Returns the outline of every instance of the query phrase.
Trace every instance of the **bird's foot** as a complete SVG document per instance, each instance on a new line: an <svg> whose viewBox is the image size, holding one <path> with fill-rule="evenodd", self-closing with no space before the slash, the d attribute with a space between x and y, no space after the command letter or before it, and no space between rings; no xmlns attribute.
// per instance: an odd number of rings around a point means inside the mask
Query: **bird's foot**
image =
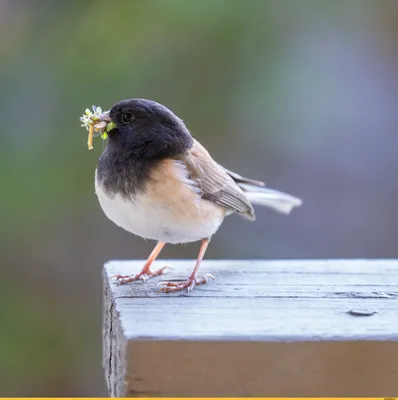
<svg viewBox="0 0 398 400"><path fill-rule="evenodd" d="M172 270L172 268L168 266L164 267L154 271L152 271L149 269L144 269L139 273L135 275L115 275L110 278L112 279L116 279L119 285L123 285L129 283L139 280L141 280L144 282L153 277L159 276L165 274L167 270Z"/></svg>
<svg viewBox="0 0 398 400"><path fill-rule="evenodd" d="M180 282L165 281L161 282L157 285L159 289L158 289L157 293L172 293L187 289L188 292L191 292L196 285L200 285L208 283L208 278L215 279L212 274L209 273L204 276L200 277L189 277L186 281Z"/></svg>

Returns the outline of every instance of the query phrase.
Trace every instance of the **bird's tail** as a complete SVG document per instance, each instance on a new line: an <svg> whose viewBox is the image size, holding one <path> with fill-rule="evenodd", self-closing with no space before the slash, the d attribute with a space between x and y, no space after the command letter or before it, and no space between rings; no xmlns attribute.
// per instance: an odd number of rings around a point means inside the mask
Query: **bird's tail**
<svg viewBox="0 0 398 400"><path fill-rule="evenodd" d="M252 204L257 205L268 207L280 213L289 214L293 208L301 206L302 202L299 198L293 196L288 194L264 187L257 186L243 183L237 183L245 193L246 196Z"/></svg>

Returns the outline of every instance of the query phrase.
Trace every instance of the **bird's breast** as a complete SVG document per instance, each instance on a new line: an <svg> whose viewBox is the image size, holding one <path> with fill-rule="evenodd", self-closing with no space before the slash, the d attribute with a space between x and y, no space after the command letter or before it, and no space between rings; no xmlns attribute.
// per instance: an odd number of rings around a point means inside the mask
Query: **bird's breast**
<svg viewBox="0 0 398 400"><path fill-rule="evenodd" d="M185 167L181 162L174 160L164 160L152 170L149 177L142 190L137 190L134 195L128 196L118 193L109 193L103 186L96 172L95 181L96 193L102 208L107 217L120 227L144 238L171 243L183 243L195 241L212 236L220 226L225 216L225 211L218 206L201 198L199 190L189 178Z"/></svg>

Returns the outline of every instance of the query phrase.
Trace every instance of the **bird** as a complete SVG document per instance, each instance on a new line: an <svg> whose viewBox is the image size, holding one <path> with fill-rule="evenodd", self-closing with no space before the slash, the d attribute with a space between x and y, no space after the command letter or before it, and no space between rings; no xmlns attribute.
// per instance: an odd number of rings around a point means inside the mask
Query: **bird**
<svg viewBox="0 0 398 400"><path fill-rule="evenodd" d="M162 104L148 99L134 98L120 101L112 106L110 110L101 112L97 118L92 118L95 131L107 132L108 140L95 168L95 191L104 214L119 227L131 233L157 242L139 273L134 275L115 275L119 285L163 275L168 267L153 270L152 264L166 244L180 244L201 241L199 253L192 272L185 281L163 281L158 286L158 293L173 293L185 290L189 292L196 286L207 283L210 278L215 278L210 274L200 276L198 271L212 237L228 215L237 214L251 221L256 220L253 205L265 206L284 214L289 214L292 209L303 204L299 198L267 187L263 182L247 178L227 169L214 160L208 151L192 135L183 120Z"/></svg>

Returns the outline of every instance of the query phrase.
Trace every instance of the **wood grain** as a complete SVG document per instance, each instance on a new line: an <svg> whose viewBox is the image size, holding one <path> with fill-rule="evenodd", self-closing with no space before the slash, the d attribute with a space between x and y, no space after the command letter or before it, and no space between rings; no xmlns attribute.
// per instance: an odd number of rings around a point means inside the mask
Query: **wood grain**
<svg viewBox="0 0 398 400"><path fill-rule="evenodd" d="M114 261L107 263L104 269L104 368L110 396L284 396L384 396L398 392L398 260L292 260L264 261L228 260L219 261L205 260L200 270L202 274L210 272L217 278L206 285L197 287L189 294L156 294L156 284L166 277L120 286L109 279L113 274L137 274L144 261ZM159 262L154 266L171 265L174 269L166 279L185 279L191 271L195 261L173 261Z"/></svg>

